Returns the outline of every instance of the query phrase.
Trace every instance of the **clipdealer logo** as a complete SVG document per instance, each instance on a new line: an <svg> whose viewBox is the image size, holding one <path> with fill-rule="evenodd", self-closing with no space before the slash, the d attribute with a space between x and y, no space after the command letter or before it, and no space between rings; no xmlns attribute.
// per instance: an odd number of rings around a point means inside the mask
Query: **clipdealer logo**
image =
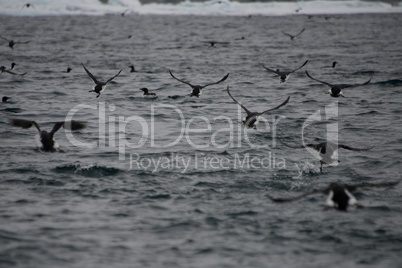
<svg viewBox="0 0 402 268"><path fill-rule="evenodd" d="M100 102L96 105L79 104L72 108L68 113L65 120L70 121L80 111L89 109L98 111L98 137L97 142L84 142L77 140L72 132L66 132L67 139L75 146L89 149L97 147L104 148L108 147L113 148L117 148L119 153L119 160L125 160L127 149L137 149L147 145L153 148L167 148L172 147L184 140L194 149L203 149L212 147L220 149L227 148L240 148L244 143L253 148L269 148L269 144L254 144L248 135L248 131L244 128L242 124L236 124L229 116L217 116L212 119L213 123L217 120L224 122L224 127L214 130L212 128L211 120L204 116L194 116L186 120L182 111L175 106L166 104L151 105L148 121L143 117L136 115L126 116L122 115L116 116L107 116L107 112L112 112L116 110L116 106L112 103L106 106L106 102ZM178 136L171 141L163 143L156 138L157 122L157 113L167 114L170 110L171 115L176 114L171 118L176 118L180 124ZM276 147L276 131L279 121L286 116L273 116L271 123L263 118L260 120L264 125L260 129L266 131L271 132L272 138L272 146ZM207 142L201 143L195 143L193 134L206 133L210 138ZM238 122L242 120L241 113L241 108L238 106ZM227 137L224 143L219 143L218 138L222 136ZM200 121L206 127L202 128L194 128L195 124L200 125ZM135 124L135 132L128 132L128 128L132 129ZM140 139L132 141L134 135Z"/></svg>
<svg viewBox="0 0 402 268"><path fill-rule="evenodd" d="M317 155L317 152L313 149L308 147L305 141L306 136L305 133L305 129L315 123L324 121L324 120L328 121L333 120L338 118L338 100L324 107L323 114L322 116L322 110L318 110L308 117L303 124L302 129L302 141L303 145L309 153L319 160L321 160L321 156ZM326 124L326 143L333 143L337 148L338 144L338 136L339 130L338 121ZM338 166L338 158L337 154L333 154L332 159L334 160L333 164ZM325 158L327 153L320 152ZM332 156L328 154L328 158Z"/></svg>

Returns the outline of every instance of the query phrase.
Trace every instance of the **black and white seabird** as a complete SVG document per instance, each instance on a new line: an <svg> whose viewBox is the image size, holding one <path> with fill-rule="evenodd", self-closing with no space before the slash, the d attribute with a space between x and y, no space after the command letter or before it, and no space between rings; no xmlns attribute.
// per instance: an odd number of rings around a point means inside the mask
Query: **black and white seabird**
<svg viewBox="0 0 402 268"><path fill-rule="evenodd" d="M311 144L299 145L295 146L287 144L282 141L280 141L281 143L290 148L294 149L311 148L318 152L321 159L320 160L320 171L322 172L323 163L324 164L330 164L334 162L335 161L332 157L335 151L336 151L341 148L344 149L352 151L367 151L373 148L374 147L366 148L356 148L352 147L342 144L336 144L332 142L328 141L315 144L309 143Z"/></svg>
<svg viewBox="0 0 402 268"><path fill-rule="evenodd" d="M282 84L284 82L289 78L290 74L291 74L305 66L308 62L308 60L306 60L301 66L291 71L287 72L280 71L279 69L275 70L269 68L264 66L265 65L261 64L263 68L264 68L268 71L272 72L278 75Z"/></svg>
<svg viewBox="0 0 402 268"><path fill-rule="evenodd" d="M10 71L10 70L14 68L15 64L14 63L14 67L12 64L12 68L9 70L7 70L5 66L0 66L0 74L6 72L4 73L8 73L14 75L24 76L27 72L23 73L19 74L21 73L17 73Z"/></svg>
<svg viewBox="0 0 402 268"><path fill-rule="evenodd" d="M282 31L283 34L289 36L291 40L293 40L302 34L305 30L305 28L303 28L300 32L295 35L290 34Z"/></svg>
<svg viewBox="0 0 402 268"><path fill-rule="evenodd" d="M230 42L216 41L198 41L202 43L206 43L210 44L211 47L215 47L216 44L226 45L230 44Z"/></svg>
<svg viewBox="0 0 402 268"><path fill-rule="evenodd" d="M351 194L359 188L382 187L389 187L397 185L401 180L386 182L376 183L364 183L352 185L349 185L341 183L332 183L327 187L323 189L317 189L307 193L298 196L287 198L275 198L268 196L272 201L277 202L283 202L296 201L313 194L323 194L328 195L326 204L331 207L335 208L342 211L347 211L348 206L358 205L356 198Z"/></svg>
<svg viewBox="0 0 402 268"><path fill-rule="evenodd" d="M330 89L328 92L328 95L329 93L331 97L341 97L339 96L345 97L343 94L342 89L348 88L352 88L360 86L369 84L371 80L371 78L367 81L363 83L359 84L331 84L327 82L314 78L306 71L307 76L313 80L326 85L331 88Z"/></svg>
<svg viewBox="0 0 402 268"><path fill-rule="evenodd" d="M135 65L131 65L129 66L130 68L130 73L137 72L134 66Z"/></svg>
<svg viewBox="0 0 402 268"><path fill-rule="evenodd" d="M106 82L102 82L98 81L92 73L90 73L88 69L82 64L83 67L86 72L91 79L96 85L94 86L93 90L89 91L90 92L94 92L98 94L97 97L98 98L103 90L105 89L106 85L110 82L120 74L122 70L119 71L116 75L112 77L108 80Z"/></svg>
<svg viewBox="0 0 402 268"><path fill-rule="evenodd" d="M72 68L68 67L66 71L66 73L70 73L72 70Z"/></svg>
<svg viewBox="0 0 402 268"><path fill-rule="evenodd" d="M13 49L15 44L26 44L30 42L31 41L25 41L25 42L10 40L0 35L0 38L7 41L8 42L8 46L12 49Z"/></svg>
<svg viewBox="0 0 402 268"><path fill-rule="evenodd" d="M190 96L193 96L200 97L202 89L203 89L208 86L220 83L224 81L228 78L229 74L229 73L220 80L217 82L210 83L202 86L200 85L194 85L190 83L179 79L174 76L170 70L169 71L170 75L175 79L180 82L188 85L192 88L192 92L191 92Z"/></svg>
<svg viewBox="0 0 402 268"><path fill-rule="evenodd" d="M269 109L260 113L261 112L252 112L249 110L232 96L229 90L229 85L227 88L227 91L229 95L235 103L239 105L240 107L244 109L244 110L247 114L246 118L242 121L244 125L248 128L252 128L256 129L256 127L259 121L261 116L266 113L270 111L272 111L278 109L283 106L287 104L290 98L290 96L281 104L275 108Z"/></svg>
<svg viewBox="0 0 402 268"><path fill-rule="evenodd" d="M141 88L140 91L141 89L144 93L143 92L143 97L146 97L157 98L157 97L156 93L149 92L148 88Z"/></svg>
<svg viewBox="0 0 402 268"><path fill-rule="evenodd" d="M34 121L27 120L21 119L11 119L10 122L11 126L20 127L25 129L29 128L33 125L38 131L38 135L36 138L37 144L40 150L46 152L55 152L58 146L56 141L54 139L54 134L62 127L73 131L82 129L85 127L85 123L78 121L64 121L55 123L53 129L49 132L40 129L39 125Z"/></svg>
<svg viewBox="0 0 402 268"><path fill-rule="evenodd" d="M3 95L2 100L3 103L8 102L9 99L12 99L10 97L4 96Z"/></svg>

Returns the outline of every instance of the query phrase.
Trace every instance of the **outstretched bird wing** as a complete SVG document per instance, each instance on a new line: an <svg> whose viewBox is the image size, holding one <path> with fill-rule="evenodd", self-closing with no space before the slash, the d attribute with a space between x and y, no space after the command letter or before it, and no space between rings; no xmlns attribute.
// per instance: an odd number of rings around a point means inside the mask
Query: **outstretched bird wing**
<svg viewBox="0 0 402 268"><path fill-rule="evenodd" d="M2 72L6 72L13 75L17 75L24 76L27 72L21 74L12 72L13 71L5 70Z"/></svg>
<svg viewBox="0 0 402 268"><path fill-rule="evenodd" d="M105 82L105 85L109 83L110 82L115 78L121 73L122 69L117 73L117 74L109 79Z"/></svg>
<svg viewBox="0 0 402 268"><path fill-rule="evenodd" d="M320 80L317 79L312 77L308 72L309 71L306 71L306 75L313 80L317 81L318 82L326 85L332 88L334 85L324 81Z"/></svg>
<svg viewBox="0 0 402 268"><path fill-rule="evenodd" d="M53 128L50 132L51 135L54 135L62 126L66 129L74 131L75 130L79 130L85 128L85 126L86 126L84 122L72 120L73 121L68 121L56 122Z"/></svg>
<svg viewBox="0 0 402 268"><path fill-rule="evenodd" d="M170 75L175 79L178 81L188 85L193 88L194 86L191 84L187 82L182 80L175 77L169 69L169 71Z"/></svg>
<svg viewBox="0 0 402 268"><path fill-rule="evenodd" d="M371 80L371 77L369 80L363 83L359 84L339 84L337 85L340 89L351 88L360 86L369 84Z"/></svg>
<svg viewBox="0 0 402 268"><path fill-rule="evenodd" d="M307 148L312 148L317 151L319 152L320 150L324 145L323 143L313 144L312 143L300 145L290 145L284 142L280 139L279 138L280 143L286 146L287 147L294 149L301 149L309 147Z"/></svg>
<svg viewBox="0 0 402 268"><path fill-rule="evenodd" d="M297 37L302 34L305 30L305 28L303 28L299 33L294 36L295 37Z"/></svg>
<svg viewBox="0 0 402 268"><path fill-rule="evenodd" d="M378 183L364 183L352 185L345 185L345 186L349 191L354 190L358 188L362 188L377 187L389 187L394 186L400 183L401 181L402 180L397 180L395 181L384 182Z"/></svg>
<svg viewBox="0 0 402 268"><path fill-rule="evenodd" d="M288 73L290 74L300 69L305 66L308 62L308 60L306 60L301 66L296 69L293 70Z"/></svg>
<svg viewBox="0 0 402 268"><path fill-rule="evenodd" d="M211 43L216 44L228 44L231 42L217 41L205 41L197 40L202 43L206 43L213 44Z"/></svg>
<svg viewBox="0 0 402 268"><path fill-rule="evenodd" d="M19 127L26 129L31 127L33 125L39 131L37 132L41 132L39 125L34 121L27 120L23 119L10 119L10 123L12 126Z"/></svg>
<svg viewBox="0 0 402 268"><path fill-rule="evenodd" d="M18 44L26 44L30 42L31 41L23 41L25 42L20 41L16 41L13 43Z"/></svg>
<svg viewBox="0 0 402 268"><path fill-rule="evenodd" d="M125 11L121 13L121 16L123 16L131 9L126 9Z"/></svg>
<svg viewBox="0 0 402 268"><path fill-rule="evenodd" d="M267 110L260 113L259 114L261 115L273 110L279 109L281 107L287 104L290 98L290 95L283 103L274 108L270 109Z"/></svg>
<svg viewBox="0 0 402 268"><path fill-rule="evenodd" d="M0 35L0 38L7 41L8 42L12 41L10 40L9 40L6 38Z"/></svg>
<svg viewBox="0 0 402 268"><path fill-rule="evenodd" d="M296 37L288 33L282 31L283 34L288 36L292 38Z"/></svg>
<svg viewBox="0 0 402 268"><path fill-rule="evenodd" d="M355 151L367 151L373 148L374 148L374 146L367 148L356 148L341 144L338 144L338 147L341 148L348 150Z"/></svg>
<svg viewBox="0 0 402 268"><path fill-rule="evenodd" d="M36 10L36 9L32 4L28 3L24 4L21 8L21 10L25 7L29 8L30 7L31 7Z"/></svg>
<svg viewBox="0 0 402 268"><path fill-rule="evenodd" d="M229 90L229 86L227 86L227 91L229 95L236 104L237 104L244 109L247 114L248 115L252 113L243 105L232 96Z"/></svg>
<svg viewBox="0 0 402 268"><path fill-rule="evenodd" d="M275 70L271 69L267 67L261 63L261 66L266 69L266 70L274 73L278 75L281 75L281 73Z"/></svg>
<svg viewBox="0 0 402 268"><path fill-rule="evenodd" d="M227 75L222 78L222 79L217 82L207 84L202 87L204 88L208 86L220 83L224 81L228 78L229 74L229 72Z"/></svg>
<svg viewBox="0 0 402 268"><path fill-rule="evenodd" d="M82 65L87 74L95 84L99 84L99 82L96 78L84 65L83 63Z"/></svg>
<svg viewBox="0 0 402 268"><path fill-rule="evenodd" d="M282 33L292 38L292 39L297 37L302 34L305 30L305 28L303 28L298 34L294 35L287 33L282 31Z"/></svg>

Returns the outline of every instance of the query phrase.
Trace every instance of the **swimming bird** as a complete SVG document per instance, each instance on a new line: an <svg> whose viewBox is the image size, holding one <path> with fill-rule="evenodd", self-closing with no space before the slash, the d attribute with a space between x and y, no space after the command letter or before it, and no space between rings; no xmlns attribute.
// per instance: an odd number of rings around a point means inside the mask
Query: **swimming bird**
<svg viewBox="0 0 402 268"><path fill-rule="evenodd" d="M96 85L94 86L93 90L89 91L90 92L94 92L98 94L97 97L98 98L103 90L105 89L106 85L119 75L121 73L122 69L114 76L109 79L105 82L101 82L97 80L95 76L82 64L83 67L87 74Z"/></svg>
<svg viewBox="0 0 402 268"><path fill-rule="evenodd" d="M188 82L182 80L175 77L169 69L169 71L170 75L175 79L180 82L188 85L192 88L192 92L191 92L190 96L193 96L200 97L201 93L201 90L208 86L220 83L224 81L228 78L229 74L229 73L220 80L217 82L210 83L202 86L200 85L194 85Z"/></svg>
<svg viewBox="0 0 402 268"><path fill-rule="evenodd" d="M230 42L214 41L200 41L198 42L205 43L211 44L210 45L211 47L215 47L216 44L220 44L225 45L230 44Z"/></svg>
<svg viewBox="0 0 402 268"><path fill-rule="evenodd" d="M3 103L8 102L9 99L12 99L10 97L4 96L3 95L2 100Z"/></svg>
<svg viewBox="0 0 402 268"><path fill-rule="evenodd" d="M77 121L71 120L73 121L68 121L56 122L50 132L45 131L40 129L39 125L34 121L27 120L23 119L11 119L9 123L13 126L22 128L27 129L33 126L37 129L38 133L36 138L37 144L40 150L46 152L54 152L57 150L58 146L57 142L54 140L54 136L57 131L62 127L73 131L82 129L86 126L84 122Z"/></svg>
<svg viewBox="0 0 402 268"><path fill-rule="evenodd" d="M268 71L272 72L278 75L282 84L284 82L289 78L290 74L291 74L305 66L308 62L308 60L306 60L301 66L291 71L287 72L280 71L279 69L275 70L269 68L264 66L265 65L261 64L263 68L264 68Z"/></svg>
<svg viewBox="0 0 402 268"><path fill-rule="evenodd" d="M302 34L305 30L305 28L303 28L300 32L295 35L290 34L282 31L282 33L290 37L291 40L293 40Z"/></svg>
<svg viewBox="0 0 402 268"><path fill-rule="evenodd" d="M130 66L130 73L137 72L135 69L134 65L130 65L129 68Z"/></svg>
<svg viewBox="0 0 402 268"><path fill-rule="evenodd" d="M239 105L240 107L244 109L244 110L247 114L246 118L241 122L248 128L252 128L256 129L256 127L259 121L261 116L266 113L270 111L272 111L278 109L283 106L287 104L290 98L290 96L281 104L278 106L274 108L272 108L262 112L252 112L249 110L232 96L229 90L229 85L227 88L227 91L229 95L235 103Z"/></svg>
<svg viewBox="0 0 402 268"><path fill-rule="evenodd" d="M345 97L343 94L342 89L348 88L352 88L368 84L371 80L371 78L367 81L363 83L359 84L331 84L327 82L314 78L306 71L307 76L313 80L326 85L330 87L330 90L328 91L328 95L329 93L331 97L341 97L339 96Z"/></svg>
<svg viewBox="0 0 402 268"><path fill-rule="evenodd" d="M143 97L148 97L157 98L157 97L156 93L149 92L148 88L141 88L140 91L141 89L144 93L143 92Z"/></svg>
<svg viewBox="0 0 402 268"><path fill-rule="evenodd" d="M335 161L332 157L335 152L336 151L340 148L352 151L367 151L373 148L374 147L364 148L356 148L352 147L342 144L336 144L332 142L329 141L323 142L317 144L309 143L311 144L297 145L295 146L287 144L280 140L281 143L286 146L293 149L311 148L318 152L321 159L320 160L320 172L322 172L323 163L324 164L330 164L334 162Z"/></svg>
<svg viewBox="0 0 402 268"><path fill-rule="evenodd" d="M70 73L72 70L72 68L68 67L66 71L66 73Z"/></svg>
<svg viewBox="0 0 402 268"><path fill-rule="evenodd" d="M7 70L5 66L0 66L0 74L6 72L4 73L8 73L14 75L24 76L27 72L23 73L19 74L21 73L16 73L11 71L9 71L15 67L12 64L12 68L9 70Z"/></svg>
<svg viewBox="0 0 402 268"><path fill-rule="evenodd" d="M347 211L348 206L358 205L356 198L351 194L359 188L385 187L389 187L397 185L401 180L396 181L385 182L377 183L363 183L359 184L351 185L340 183L331 183L328 187L321 189L317 189L298 196L287 198L275 198L268 196L272 201L277 202L285 202L296 201L313 194L323 194L328 195L326 204L331 207L333 207L341 211Z"/></svg>
<svg viewBox="0 0 402 268"><path fill-rule="evenodd" d="M337 61L333 61L331 66L326 66L322 67L322 69L329 68L335 68L338 62Z"/></svg>
<svg viewBox="0 0 402 268"><path fill-rule="evenodd" d="M15 44L26 44L30 42L31 41L25 41L25 42L10 40L0 35L0 38L7 41L8 42L8 46L12 49L13 49Z"/></svg>

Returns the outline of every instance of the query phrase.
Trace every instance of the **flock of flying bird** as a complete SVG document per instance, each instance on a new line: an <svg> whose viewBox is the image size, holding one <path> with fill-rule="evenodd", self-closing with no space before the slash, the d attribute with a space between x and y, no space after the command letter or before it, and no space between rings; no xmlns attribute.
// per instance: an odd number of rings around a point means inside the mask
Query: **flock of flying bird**
<svg viewBox="0 0 402 268"><path fill-rule="evenodd" d="M377 187L390 187L398 184L401 180L381 183L363 183L354 185L350 185L339 183L332 183L327 187L309 192L296 197L286 198L274 198L268 195L271 200L275 202L282 202L295 201L314 194L322 193L328 195L327 204L339 210L346 211L350 205L354 205L358 206L356 199L351 193L358 188ZM50 132L41 129L35 121L14 118L9 120L12 126L19 127L26 129L34 126L38 132L38 136L36 138L37 144L41 151L48 152L57 152L58 145L54 138L55 133L63 127L73 131L85 128L85 123L80 121L71 121L55 122L53 127ZM316 144L306 144L299 146L294 146L280 142L287 147L295 149L307 148L311 148L318 152L321 158L320 163L321 173L323 164L329 164L334 161L332 158L334 152L340 148L353 151L366 151L373 148L355 148L341 144L335 144L328 141ZM251 111L234 98L227 85L226 91L230 98L246 112L245 120L241 122L247 128L256 128L261 116L267 113L285 106L289 102L290 97L276 107L260 112L255 112ZM315 78L305 71L307 77L317 82L325 85L329 87L328 95L335 98L344 97L342 90L347 88L351 88L366 85L370 83L371 79L363 83L353 84L334 84ZM85 72L95 85L89 92L93 92L97 94L96 98L98 98L108 84L121 74L122 68L113 76L104 82L95 77L87 68L83 63L82 66ZM229 73L217 82L208 83L203 85L196 85L178 78L169 70L171 77L180 82L187 85L191 88L190 96L199 98L204 88L224 82L229 77ZM297 68L290 71L282 71L278 69L271 69L262 64L261 65L265 70L278 76L281 84L286 82L290 75L307 65L308 59L302 65ZM5 73L22 76L27 73L17 73L12 71L17 64L13 62L8 70L5 66L0 66L0 74ZM8 45L12 50L16 44L27 44L29 41L20 42L0 36L0 38L8 42ZM141 88L144 97L158 98L156 93L151 92L146 88ZM298 37L305 31L304 27L298 34L294 35L282 32L293 40ZM209 43L213 47L217 44L227 44L230 42L204 41L199 42ZM131 64L129 72L136 72L135 67ZM4 96L1 102L6 102L11 98ZM337 62L333 62L329 68L335 68ZM34 7L30 4L25 4L23 7ZM69 73L72 69L68 68L66 72ZM121 14L123 17L127 10Z"/></svg>

